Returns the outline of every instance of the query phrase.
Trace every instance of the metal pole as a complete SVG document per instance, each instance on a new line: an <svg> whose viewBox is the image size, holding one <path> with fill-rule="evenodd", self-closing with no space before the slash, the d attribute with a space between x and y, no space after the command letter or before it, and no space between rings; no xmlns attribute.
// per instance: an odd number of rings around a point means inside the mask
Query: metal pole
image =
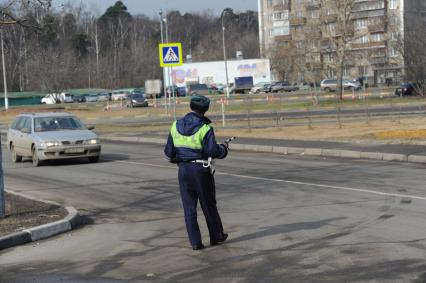
<svg viewBox="0 0 426 283"><path fill-rule="evenodd" d="M1 35L1 44L2 60L3 78L4 87L4 91L5 109L7 110L9 108L7 91L7 87L6 70L5 64L4 47L3 33L3 29L2 27L0 31Z"/></svg>
<svg viewBox="0 0 426 283"><path fill-rule="evenodd" d="M168 80L170 84L171 82L170 90L171 88L171 93L169 97L169 100L170 108L172 108L172 103L173 101L174 117L176 120L176 95L174 85L173 75L173 71L172 67L168 67L168 72L169 78ZM167 17L167 15L165 19L166 29L166 42L169 43L168 23ZM173 96L173 100L172 98Z"/></svg>
<svg viewBox="0 0 426 283"><path fill-rule="evenodd" d="M230 95L229 92L229 86L228 71L227 58L226 51L225 36L224 17L225 13L226 15L226 11L225 9L222 13L221 17L222 23L222 37L224 60L225 65L226 83L226 93L228 99Z"/></svg>
<svg viewBox="0 0 426 283"><path fill-rule="evenodd" d="M164 101L166 115L168 113L167 100L167 93L166 82L165 77L166 79L165 70L163 67L163 88L165 100ZM160 14L160 21L161 39L161 43L164 43L163 28L163 13L160 9L159 16Z"/></svg>
<svg viewBox="0 0 426 283"><path fill-rule="evenodd" d="M0 219L5 217L5 202L4 185L3 171L2 164L2 148L0 144ZM0 134L0 141L1 139L1 132Z"/></svg>
<svg viewBox="0 0 426 283"><path fill-rule="evenodd" d="M171 108L171 96L172 96L174 91L173 86L174 85L170 85L171 81L171 74L170 69L169 67L165 67L167 68L168 80L169 87L172 92L169 96L169 108ZM166 43L169 43L168 25L167 15L166 16L164 19L166 32Z"/></svg>

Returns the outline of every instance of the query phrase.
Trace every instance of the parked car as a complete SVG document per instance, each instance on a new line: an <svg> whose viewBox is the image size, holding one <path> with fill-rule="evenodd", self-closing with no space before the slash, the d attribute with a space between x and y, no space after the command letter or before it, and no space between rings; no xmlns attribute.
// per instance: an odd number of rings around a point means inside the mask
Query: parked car
<svg viewBox="0 0 426 283"><path fill-rule="evenodd" d="M210 92L208 86L205 84L190 84L187 86L188 90L187 93L191 96L196 94L201 95L206 95L210 94Z"/></svg>
<svg viewBox="0 0 426 283"><path fill-rule="evenodd" d="M83 95L74 96L74 101L80 103L82 103L86 102L86 96L90 95L88 94L81 94Z"/></svg>
<svg viewBox="0 0 426 283"><path fill-rule="evenodd" d="M110 101L111 99L111 93L99 93L97 94L98 98L98 101L101 102Z"/></svg>
<svg viewBox="0 0 426 283"><path fill-rule="evenodd" d="M417 93L416 88L416 84L409 82L403 82L405 83L401 83L401 85L397 88L395 90L395 95L399 96L412 95L416 95Z"/></svg>
<svg viewBox="0 0 426 283"><path fill-rule="evenodd" d="M256 84L251 88L250 93L257 93L264 92L265 86L265 85L269 84L266 82L260 82Z"/></svg>
<svg viewBox="0 0 426 283"><path fill-rule="evenodd" d="M271 92L278 92L283 91L290 92L299 90L299 88L297 86L293 85L286 81L279 81L281 82L276 82L271 88Z"/></svg>
<svg viewBox="0 0 426 283"><path fill-rule="evenodd" d="M141 93L137 93L135 94L131 94L128 98L127 103L127 107L131 108L136 107L148 107L148 101L145 96Z"/></svg>
<svg viewBox="0 0 426 283"><path fill-rule="evenodd" d="M112 92L111 98L113 101L126 100L130 93L129 91L121 90L117 90Z"/></svg>
<svg viewBox="0 0 426 283"><path fill-rule="evenodd" d="M84 124L75 116L69 113L63 112L43 112L39 113L27 113L18 115L12 123L8 131L7 138L7 147L11 152L13 162L21 162L23 157L31 157L34 166L39 166L44 160L65 159L87 157L90 162L98 162L100 157L101 149L100 141L95 133L90 130L94 128L86 128Z"/></svg>
<svg viewBox="0 0 426 283"><path fill-rule="evenodd" d="M325 91L326 92L336 91L337 90L337 86L338 84L337 79L323 79L325 80L321 81L320 86L321 90ZM343 81L342 81L344 89L356 90L360 90L362 88L360 83L358 81L354 80L343 79Z"/></svg>
<svg viewBox="0 0 426 283"><path fill-rule="evenodd" d="M52 94L47 94L41 99L41 103L44 104L52 105L53 104L60 103L60 102L59 98L57 94L51 93Z"/></svg>
<svg viewBox="0 0 426 283"><path fill-rule="evenodd" d="M264 85L263 90L265 93L270 93L272 89L272 86L275 84L273 83L268 83Z"/></svg>
<svg viewBox="0 0 426 283"><path fill-rule="evenodd" d="M98 95L96 94L88 94L90 95L86 95L85 98L85 102L97 102L98 100Z"/></svg>

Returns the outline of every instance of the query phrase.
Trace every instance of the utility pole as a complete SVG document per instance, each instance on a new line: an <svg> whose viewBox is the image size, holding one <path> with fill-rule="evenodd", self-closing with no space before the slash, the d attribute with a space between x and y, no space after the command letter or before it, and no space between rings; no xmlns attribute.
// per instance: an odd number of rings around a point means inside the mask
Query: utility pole
<svg viewBox="0 0 426 283"><path fill-rule="evenodd" d="M4 185L4 177L2 163L2 148L0 144L0 219L4 218L5 216L5 202ZM1 138L1 133L0 135L0 140Z"/></svg>
<svg viewBox="0 0 426 283"><path fill-rule="evenodd" d="M4 48L3 29L2 27L0 30L1 44L2 62L3 77L4 89L5 108L5 110L8 110L9 107L8 102L7 88L6 71L5 63Z"/></svg>
<svg viewBox="0 0 426 283"><path fill-rule="evenodd" d="M168 73L168 81L170 85L171 95L170 93L169 100L170 108L172 108L172 101L173 103L173 114L175 121L176 119L176 95L174 87L173 72L172 68L171 67L167 67ZM164 18L166 33L166 43L169 43L169 38L168 25L167 14L165 18ZM172 98L173 96L173 100Z"/></svg>
<svg viewBox="0 0 426 283"><path fill-rule="evenodd" d="M163 87L164 95L165 101L164 99L165 111L167 115L168 113L167 96L166 76L165 72L165 68L163 66ZM164 43L163 26L163 13L161 9L159 13L160 17L160 23L161 37L161 41L162 45Z"/></svg>
<svg viewBox="0 0 426 283"><path fill-rule="evenodd" d="M228 68L226 50L225 34L224 17L227 12L226 8L225 10L223 10L221 14L222 32L222 37L223 51L225 67L226 81L226 85L227 97L228 99L230 95L229 90L229 85L228 72Z"/></svg>

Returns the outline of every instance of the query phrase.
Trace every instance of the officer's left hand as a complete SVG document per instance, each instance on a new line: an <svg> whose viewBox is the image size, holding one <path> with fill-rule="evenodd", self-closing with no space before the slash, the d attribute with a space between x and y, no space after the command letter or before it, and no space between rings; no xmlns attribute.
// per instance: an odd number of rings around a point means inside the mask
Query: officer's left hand
<svg viewBox="0 0 426 283"><path fill-rule="evenodd" d="M222 143L222 145L227 149L229 149L229 143L227 142Z"/></svg>

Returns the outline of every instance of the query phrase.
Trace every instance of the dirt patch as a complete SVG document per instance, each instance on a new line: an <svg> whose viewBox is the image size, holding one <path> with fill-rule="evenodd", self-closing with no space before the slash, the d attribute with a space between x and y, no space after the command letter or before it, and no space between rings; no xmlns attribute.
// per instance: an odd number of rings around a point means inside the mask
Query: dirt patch
<svg viewBox="0 0 426 283"><path fill-rule="evenodd" d="M5 199L6 217L0 220L0 237L3 236L26 229L53 222L64 218L68 214L66 209L62 207L37 201L32 200L11 194L5 192Z"/></svg>

